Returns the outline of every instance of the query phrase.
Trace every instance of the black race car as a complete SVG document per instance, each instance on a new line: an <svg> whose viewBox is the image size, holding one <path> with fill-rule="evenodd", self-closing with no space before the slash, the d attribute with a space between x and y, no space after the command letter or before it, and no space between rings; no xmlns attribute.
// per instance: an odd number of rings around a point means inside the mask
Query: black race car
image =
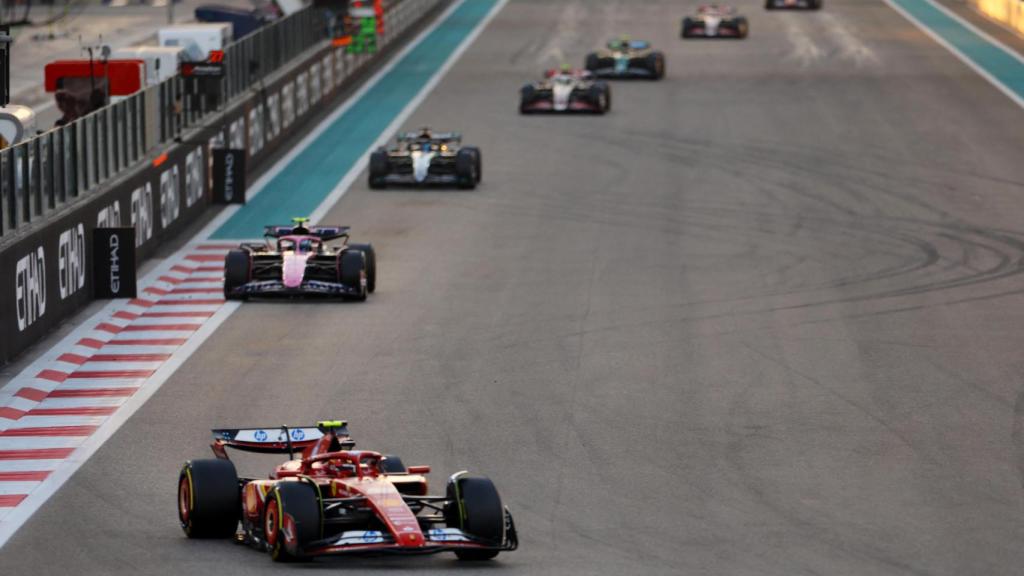
<svg viewBox="0 0 1024 576"><path fill-rule="evenodd" d="M584 113L603 114L610 110L611 102L610 88L606 82L595 80L590 72L563 68L559 70L549 70L541 81L525 85L521 90L520 112L524 114L539 113Z"/></svg>
<svg viewBox="0 0 1024 576"><path fill-rule="evenodd" d="M389 148L381 147L372 153L369 162L369 187L376 189L384 188L388 185L456 185L460 188L473 189L481 180L482 170L480 149L461 145L461 134L453 132L433 132L427 127L419 131L400 133L395 144Z"/></svg>
<svg viewBox="0 0 1024 576"><path fill-rule="evenodd" d="M657 80L663 78L665 71L665 58L663 53L652 48L648 42L644 41L631 40L627 37L623 37L608 42L604 50L588 54L585 63L585 68L597 77L602 78L636 78Z"/></svg>
<svg viewBox="0 0 1024 576"><path fill-rule="evenodd" d="M682 22L681 37L686 38L735 38L739 39L746 38L749 26L746 18L738 14L734 7L721 7L717 5L705 5L700 7L695 15L685 17Z"/></svg>
<svg viewBox="0 0 1024 576"><path fill-rule="evenodd" d="M823 4L823 0L765 0L765 8L770 10L779 8L790 9L804 9L817 10L821 8Z"/></svg>
<svg viewBox="0 0 1024 576"><path fill-rule="evenodd" d="M265 228L265 242L243 242L238 249L229 251L225 258L224 294L226 299L244 300L252 296L321 296L363 301L375 290L376 261L374 248L369 244L348 244L349 227L337 226L306 226L307 218L295 218L292 226L271 225ZM328 245L333 240L341 240L340 244Z"/></svg>

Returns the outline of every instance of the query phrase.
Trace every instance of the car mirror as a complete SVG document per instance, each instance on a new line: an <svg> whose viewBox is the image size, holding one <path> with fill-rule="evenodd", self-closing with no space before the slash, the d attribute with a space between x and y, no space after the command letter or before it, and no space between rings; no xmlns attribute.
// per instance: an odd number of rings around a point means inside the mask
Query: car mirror
<svg viewBox="0 0 1024 576"><path fill-rule="evenodd" d="M430 473L431 469L429 465L422 465L420 466L410 466L407 468L409 474L419 474L421 475Z"/></svg>

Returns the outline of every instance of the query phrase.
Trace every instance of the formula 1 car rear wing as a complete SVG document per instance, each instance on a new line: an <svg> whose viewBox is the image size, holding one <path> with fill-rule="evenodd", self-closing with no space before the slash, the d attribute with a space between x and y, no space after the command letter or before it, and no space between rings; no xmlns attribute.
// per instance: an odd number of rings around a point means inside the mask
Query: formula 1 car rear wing
<svg viewBox="0 0 1024 576"><path fill-rule="evenodd" d="M304 227L293 225L267 225L264 230L264 236L267 237L277 238L290 235L307 235L316 236L324 241L328 241L343 237L349 237L350 226L314 226Z"/></svg>
<svg viewBox="0 0 1024 576"><path fill-rule="evenodd" d="M449 141L461 142L462 136L460 132L434 132L430 134L430 140L436 142L451 142ZM397 135L397 141L413 141L421 138L421 132L402 132Z"/></svg>
<svg viewBox="0 0 1024 576"><path fill-rule="evenodd" d="M211 446L215 454L220 458L227 458L225 448L231 448L248 452L271 454L289 454L294 457L294 451L301 451L313 445L327 434L332 434L337 438L339 445L337 449L344 451L355 447L355 441L351 439L347 426L347 422L342 420L320 421L314 426L290 427L286 426L258 428L220 429L212 429L214 440Z"/></svg>

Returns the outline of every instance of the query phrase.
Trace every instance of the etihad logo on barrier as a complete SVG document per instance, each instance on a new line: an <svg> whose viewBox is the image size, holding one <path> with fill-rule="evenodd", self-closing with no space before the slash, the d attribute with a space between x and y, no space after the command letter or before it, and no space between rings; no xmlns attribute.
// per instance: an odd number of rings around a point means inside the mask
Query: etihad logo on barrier
<svg viewBox="0 0 1024 576"><path fill-rule="evenodd" d="M67 298L85 286L86 257L84 225L80 223L76 227L65 230L59 235L58 250L58 270L59 292L62 301Z"/></svg>
<svg viewBox="0 0 1024 576"><path fill-rule="evenodd" d="M43 247L39 246L34 253L30 253L17 261L15 273L15 294L18 330L23 331L45 313L46 307L45 253Z"/></svg>
<svg viewBox="0 0 1024 576"><path fill-rule="evenodd" d="M110 261L110 288L112 293L117 294L121 293L121 283L120 260L119 254L120 248L120 239L118 235L114 234L109 238Z"/></svg>

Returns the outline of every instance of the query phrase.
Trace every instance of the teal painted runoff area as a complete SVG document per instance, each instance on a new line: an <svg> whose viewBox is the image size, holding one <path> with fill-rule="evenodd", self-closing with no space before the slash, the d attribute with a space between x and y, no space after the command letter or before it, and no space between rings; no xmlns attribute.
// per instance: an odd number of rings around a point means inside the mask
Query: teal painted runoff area
<svg viewBox="0 0 1024 576"><path fill-rule="evenodd" d="M1024 62L976 33L936 7L930 0L890 0L911 15L919 22L954 47L963 55L981 69L985 71L1011 92L1024 99Z"/></svg>
<svg viewBox="0 0 1024 576"><path fill-rule="evenodd" d="M240 239L261 237L264 226L270 224L287 224L292 217L306 215L314 211L395 118L420 91L457 48L487 16L499 0L467 0L401 59L397 64L310 144L266 184L265 188L224 223L211 237L217 239Z"/></svg>

